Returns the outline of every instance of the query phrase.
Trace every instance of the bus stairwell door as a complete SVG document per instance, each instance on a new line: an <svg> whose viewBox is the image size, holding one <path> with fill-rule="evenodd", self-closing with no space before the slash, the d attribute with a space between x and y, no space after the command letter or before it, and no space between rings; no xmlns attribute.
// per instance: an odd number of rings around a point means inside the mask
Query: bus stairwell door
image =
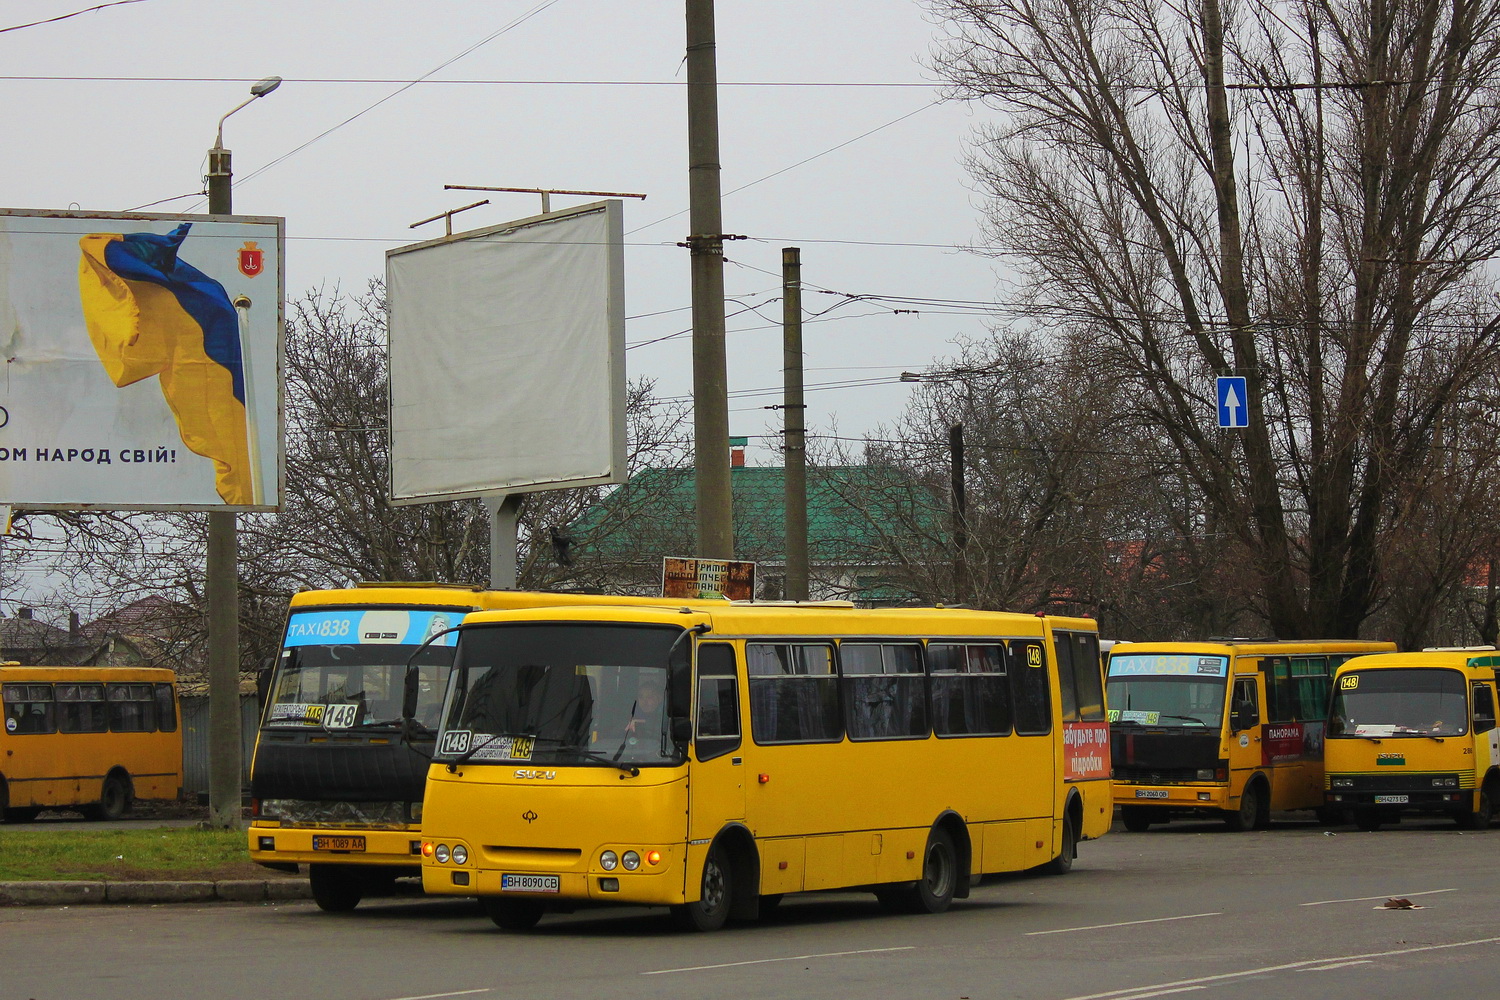
<svg viewBox="0 0 1500 1000"><path fill-rule="evenodd" d="M745 701L736 667L735 646L722 642L705 642L698 645L694 698L694 743L690 765L689 794L688 841L701 843L711 841L726 824L743 820L745 812L743 749L743 710Z"/></svg>

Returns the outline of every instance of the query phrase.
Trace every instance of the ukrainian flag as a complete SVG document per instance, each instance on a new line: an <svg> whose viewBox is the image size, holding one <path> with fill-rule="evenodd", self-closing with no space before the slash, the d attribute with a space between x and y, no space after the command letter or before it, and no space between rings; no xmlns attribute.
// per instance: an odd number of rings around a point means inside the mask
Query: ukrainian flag
<svg viewBox="0 0 1500 1000"><path fill-rule="evenodd" d="M217 492L227 505L254 503L253 476L248 443L244 369L237 312L221 284L177 257L191 225L186 222L167 234L92 234L82 238L79 286L85 325L109 377L122 388L156 374L187 448L215 463Z"/></svg>

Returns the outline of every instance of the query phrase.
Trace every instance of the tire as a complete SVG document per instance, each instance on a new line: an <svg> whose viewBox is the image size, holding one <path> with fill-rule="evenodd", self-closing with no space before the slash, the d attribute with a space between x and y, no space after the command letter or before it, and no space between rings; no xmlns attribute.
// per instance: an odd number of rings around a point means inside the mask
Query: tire
<svg viewBox="0 0 1500 1000"><path fill-rule="evenodd" d="M1341 825L1345 820L1344 810L1340 807L1330 806L1322 806L1315 810L1316 819L1321 826L1334 826Z"/></svg>
<svg viewBox="0 0 1500 1000"><path fill-rule="evenodd" d="M111 821L120 819L129 811L131 804L131 795L128 778L112 772L104 780L99 801L82 810L89 819Z"/></svg>
<svg viewBox="0 0 1500 1000"><path fill-rule="evenodd" d="M700 900L672 907L674 920L681 930L702 932L715 931L722 927L727 919L732 906L734 885L732 865L722 847L716 843L711 848L705 860L700 882Z"/></svg>
<svg viewBox="0 0 1500 1000"><path fill-rule="evenodd" d="M1063 819L1061 851L1058 856L1041 866L1042 873L1056 875L1064 875L1071 871L1076 855L1077 835L1071 814L1065 814Z"/></svg>
<svg viewBox="0 0 1500 1000"><path fill-rule="evenodd" d="M544 913L544 906L540 901L519 899L499 899L492 897L481 897L481 903L487 915L496 926L503 930L514 932L526 931L535 927Z"/></svg>
<svg viewBox="0 0 1500 1000"><path fill-rule="evenodd" d="M1121 810L1122 821L1127 831L1139 833L1147 831L1153 822L1151 811L1147 808L1136 806L1124 806Z"/></svg>
<svg viewBox="0 0 1500 1000"><path fill-rule="evenodd" d="M923 857L922 877L914 883L880 887L874 892L883 907L899 912L914 913L941 913L949 908L957 886L958 874L957 854L951 837L945 830L935 827L930 831Z"/></svg>
<svg viewBox="0 0 1500 1000"><path fill-rule="evenodd" d="M309 869L309 878L312 895L317 906L325 912L338 913L351 911L358 905L363 896L362 887L358 879L346 873L339 871L337 867L323 864L310 864Z"/></svg>
<svg viewBox="0 0 1500 1000"><path fill-rule="evenodd" d="M1269 809L1259 781L1251 780L1244 788L1239 809L1226 815L1226 823L1230 830L1236 832L1243 832L1256 829L1265 829L1269 824Z"/></svg>
<svg viewBox="0 0 1500 1000"><path fill-rule="evenodd" d="M42 807L31 806L33 807L12 807L3 809L3 818L6 823L26 823L34 821L42 810Z"/></svg>
<svg viewBox="0 0 1500 1000"><path fill-rule="evenodd" d="M1496 782L1490 781L1484 784L1480 790L1478 806L1475 811L1460 813L1455 817L1460 827L1471 830L1485 830L1489 828L1494 818L1494 801L1497 789Z"/></svg>
<svg viewBox="0 0 1500 1000"><path fill-rule="evenodd" d="M1383 817L1379 811L1370 809L1361 809L1354 812L1354 821L1357 828L1362 831L1371 832L1378 830L1382 826Z"/></svg>

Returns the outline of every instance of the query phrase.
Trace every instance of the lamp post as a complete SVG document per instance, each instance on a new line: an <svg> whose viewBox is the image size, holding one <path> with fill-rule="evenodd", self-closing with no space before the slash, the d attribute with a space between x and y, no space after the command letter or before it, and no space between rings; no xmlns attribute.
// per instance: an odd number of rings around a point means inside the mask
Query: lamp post
<svg viewBox="0 0 1500 1000"><path fill-rule="evenodd" d="M237 519L232 511L209 511L205 592L208 616L208 663L210 706L209 729L209 827L233 830L241 826L241 736L240 732L237 567ZM214 146L208 153L208 209L211 216L232 214L231 153L222 146L223 123L233 114L279 87L282 78L268 77L251 86L251 97L220 118Z"/></svg>

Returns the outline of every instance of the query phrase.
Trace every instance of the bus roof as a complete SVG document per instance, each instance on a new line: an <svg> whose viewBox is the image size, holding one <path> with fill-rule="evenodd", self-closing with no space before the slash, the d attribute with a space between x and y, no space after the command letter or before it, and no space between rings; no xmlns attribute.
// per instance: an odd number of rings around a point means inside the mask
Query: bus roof
<svg viewBox="0 0 1500 1000"><path fill-rule="evenodd" d="M702 623L710 627L709 635L731 636L758 635L912 636L917 635L944 635L958 637L1042 636L1045 626L1095 632L1097 623L1092 619L934 607L869 609L821 604L756 604L712 602L680 602L661 599L654 607L599 604L588 606L522 608L508 611L479 611L466 616L464 626L527 622L597 622L680 625L685 629Z"/></svg>
<svg viewBox="0 0 1500 1000"><path fill-rule="evenodd" d="M1356 670L1407 668L1441 668L1474 670L1488 676L1500 668L1500 653L1492 649L1444 649L1413 652L1396 652L1365 655L1350 659L1340 666L1336 674Z"/></svg>
<svg viewBox="0 0 1500 1000"><path fill-rule="evenodd" d="M87 665L25 666L12 663L2 663L0 667L0 683L31 682L39 683L84 681L169 683L175 680L175 672L167 668L132 666L91 666Z"/></svg>
<svg viewBox="0 0 1500 1000"><path fill-rule="evenodd" d="M1203 641L1178 641L1166 642L1132 641L1115 643L1110 650L1110 655L1153 653L1208 653L1233 656L1258 655L1295 655L1299 653L1372 653L1394 651L1397 644L1388 641L1337 639L1313 639L1281 640L1256 638L1252 639L1214 639Z"/></svg>

